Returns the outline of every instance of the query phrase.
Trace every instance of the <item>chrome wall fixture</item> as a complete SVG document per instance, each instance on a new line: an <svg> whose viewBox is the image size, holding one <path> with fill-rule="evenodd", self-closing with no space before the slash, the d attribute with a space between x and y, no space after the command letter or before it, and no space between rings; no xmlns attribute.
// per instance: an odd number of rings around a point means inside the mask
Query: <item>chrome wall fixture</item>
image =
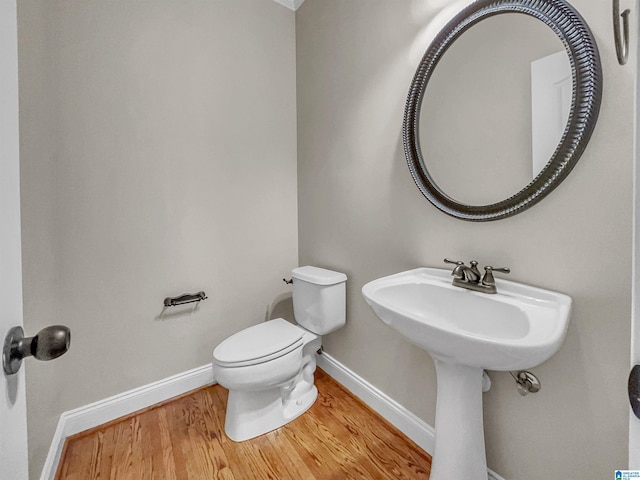
<svg viewBox="0 0 640 480"><path fill-rule="evenodd" d="M613 0L613 20L614 36L617 58L620 65L624 65L628 62L629 46L629 21L630 9L626 9L620 13L620 0Z"/></svg>
<svg viewBox="0 0 640 480"><path fill-rule="evenodd" d="M448 215L467 221L485 221L496 220L511 216L532 207L559 185L573 168L585 150L596 124L602 98L602 71L598 49L594 38L586 22L575 9L564 0L479 0L472 3L455 16L438 34L427 49L414 75L405 106L403 129L403 143L408 167L416 185L429 202ZM440 60L454 42L472 26L485 19L503 13L519 13L531 16L545 23L564 44L571 66L573 81L572 103L567 124L560 142L548 163L534 179L520 191L507 199L488 205L467 205L452 198L436 184L429 171L429 159L423 156L419 135L419 123L422 100L429 81Z"/></svg>
<svg viewBox="0 0 640 480"><path fill-rule="evenodd" d="M540 390L541 386L539 379L535 375L528 371L519 371L517 372L510 372L511 375L517 383L517 387L518 391L521 396L525 396L529 393L536 393Z"/></svg>
<svg viewBox="0 0 640 480"><path fill-rule="evenodd" d="M25 337L22 327L18 326L10 329L5 338L2 358L3 368L6 375L12 375L18 372L24 358L31 356L39 360L48 361L59 357L68 351L70 347L71 333L68 327L60 325L53 325L40 330L34 337Z"/></svg>
<svg viewBox="0 0 640 480"><path fill-rule="evenodd" d="M169 307L187 304L190 303L198 302L208 299L204 291L201 291L196 293L190 294L186 293L176 297L166 297L163 303L165 307Z"/></svg>

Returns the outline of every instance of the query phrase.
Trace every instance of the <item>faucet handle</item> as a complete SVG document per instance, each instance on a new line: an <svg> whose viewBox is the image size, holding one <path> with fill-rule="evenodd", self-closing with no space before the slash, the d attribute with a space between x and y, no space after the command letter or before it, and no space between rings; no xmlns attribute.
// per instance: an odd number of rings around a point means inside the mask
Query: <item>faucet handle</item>
<svg viewBox="0 0 640 480"><path fill-rule="evenodd" d="M486 266L484 271L488 270L502 273L509 274L510 272L510 268L508 267L502 267L498 268L490 266Z"/></svg>
<svg viewBox="0 0 640 480"><path fill-rule="evenodd" d="M495 268L491 266L484 266L485 273L481 281L482 284L486 286L495 286L495 280L493 274L494 271L507 274L510 273L510 268L506 267Z"/></svg>
<svg viewBox="0 0 640 480"><path fill-rule="evenodd" d="M480 273L477 267L478 263L476 260L471 260L470 263L470 268L476 275L477 273L478 278L480 277Z"/></svg>
<svg viewBox="0 0 640 480"><path fill-rule="evenodd" d="M453 264L459 266L464 265L464 263L463 261L459 261L451 260L445 257L444 262L448 264Z"/></svg>

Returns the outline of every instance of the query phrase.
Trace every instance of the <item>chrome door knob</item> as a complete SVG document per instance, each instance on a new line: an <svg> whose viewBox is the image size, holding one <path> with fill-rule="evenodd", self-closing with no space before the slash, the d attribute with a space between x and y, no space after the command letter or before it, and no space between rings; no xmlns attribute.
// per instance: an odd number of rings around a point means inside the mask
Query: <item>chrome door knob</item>
<svg viewBox="0 0 640 480"><path fill-rule="evenodd" d="M70 346L71 333L68 327L60 325L53 325L40 330L34 337L24 337L24 332L22 328L18 326L10 329L5 338L2 357L3 367L5 374L12 375L18 372L24 358L32 356L39 360L47 361L57 358L67 352Z"/></svg>

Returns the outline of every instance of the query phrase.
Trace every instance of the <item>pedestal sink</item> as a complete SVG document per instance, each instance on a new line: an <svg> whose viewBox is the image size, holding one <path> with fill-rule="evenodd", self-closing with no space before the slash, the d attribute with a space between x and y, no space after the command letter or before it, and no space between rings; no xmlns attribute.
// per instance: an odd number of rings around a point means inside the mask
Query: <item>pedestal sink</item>
<svg viewBox="0 0 640 480"><path fill-rule="evenodd" d="M413 343L427 351L435 362L437 375L436 438L430 480L457 478L468 480L487 480L487 472L482 415L482 377L484 369L506 371L526 369L541 364L557 352L565 337L571 308L571 298L563 294L501 279L496 280L497 294L481 293L453 286L449 270L430 268L418 268L375 280L365 285L362 290L364 297L378 317Z"/></svg>

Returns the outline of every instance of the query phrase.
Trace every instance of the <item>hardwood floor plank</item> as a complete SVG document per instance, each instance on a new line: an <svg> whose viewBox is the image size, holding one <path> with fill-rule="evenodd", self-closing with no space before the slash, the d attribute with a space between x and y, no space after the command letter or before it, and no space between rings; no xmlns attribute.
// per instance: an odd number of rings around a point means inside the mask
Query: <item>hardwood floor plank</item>
<svg viewBox="0 0 640 480"><path fill-rule="evenodd" d="M114 435L114 442L112 462L112 468L110 469L109 476L110 480L124 479L128 479L128 467L131 460L131 437L132 439L130 420L129 420L116 425L113 433Z"/></svg>
<svg viewBox="0 0 640 480"><path fill-rule="evenodd" d="M270 454L274 462L278 461L282 464L283 478L294 480L305 478L313 479L313 474L308 468L303 458L299 455L291 441L291 436L288 432L284 432L281 428L266 435L270 445Z"/></svg>
<svg viewBox="0 0 640 480"><path fill-rule="evenodd" d="M206 400L206 391L201 391L181 401L181 413L183 420L187 426L187 435L183 437L181 446L186 463L187 477L195 479L204 478L214 478L234 480L233 474L223 449L218 441L213 441L205 418L210 417L208 410L209 406Z"/></svg>
<svg viewBox="0 0 640 480"><path fill-rule="evenodd" d="M162 480L177 480L176 469L172 445L171 434L166 409L158 409L157 414L160 447L161 451L159 456L156 451L154 452L155 456L154 466L157 471L158 478Z"/></svg>
<svg viewBox="0 0 640 480"><path fill-rule="evenodd" d="M425 452L322 371L316 370L316 384L319 390L318 400L305 414L281 428L251 440L238 443L231 441L224 432L224 421L228 392L219 385L204 388L67 439L55 480L113 479L118 480L194 480L209 479L232 480L365 480L428 479L431 459Z"/></svg>
<svg viewBox="0 0 640 480"><path fill-rule="evenodd" d="M142 471L138 474L143 478L161 479L170 478L175 478L175 473L171 476L173 464L165 464L165 456L166 450L163 446L163 440L161 414L165 410L161 409L157 409L151 411L145 412L139 416L140 424L140 436L137 442L134 439L134 451L141 451L141 463L144 465ZM172 456L169 461L173 461Z"/></svg>
<svg viewBox="0 0 640 480"><path fill-rule="evenodd" d="M92 458L91 454L92 450L93 438L85 438L75 446L73 445L69 448L67 456L69 460L69 466L66 477L70 480L75 480L86 479L91 468ZM89 456L84 453L89 451Z"/></svg>
<svg viewBox="0 0 640 480"><path fill-rule="evenodd" d="M376 461L379 468L391 474L393 478L399 479L404 478L410 479L427 478L430 468L430 456L385 420L380 418L362 402L348 393L344 387L336 382L327 382L326 388L322 392L320 402L324 408L320 411L334 417L338 420L337 425L343 425L355 437L362 437L354 443L354 449L360 445L367 445L367 449L372 454L371 459ZM354 416L350 412L361 410L369 411L370 415ZM376 421L375 428L363 425L363 421ZM318 376L327 375L321 370ZM393 456L388 455L391 450ZM429 468L423 468L427 464Z"/></svg>
<svg viewBox="0 0 640 480"><path fill-rule="evenodd" d="M396 477L389 474L386 469L386 465L376 461L375 451L372 452L372 446L369 439L365 438L361 435L360 429L356 428L348 428L348 426L336 421L335 416L333 416L327 407L325 388L320 393L316 404L312 410L312 414L317 418L317 424L328 424L332 425L331 432L339 444L345 445L345 448L350 451L355 460L355 464L364 469L368 474L371 479L374 476L381 479L395 479ZM352 408L349 411L358 412Z"/></svg>
<svg viewBox="0 0 640 480"><path fill-rule="evenodd" d="M239 480L258 480L274 478L272 472L262 472L263 468L261 460L251 449L245 449L240 442L239 444L229 439L224 432L224 422L226 405L228 394L227 390L222 389L212 389L208 391L213 409L214 413L216 429L215 434L223 448L230 462L233 466L234 472Z"/></svg>
<svg viewBox="0 0 640 480"><path fill-rule="evenodd" d="M104 450L104 432L98 432L93 438L90 466L89 479L100 478L100 472L102 465L102 454Z"/></svg>
<svg viewBox="0 0 640 480"><path fill-rule="evenodd" d="M309 459L314 462L305 461L306 465L313 469L313 478L320 480L339 478L349 479L385 478L383 471L374 477L367 474L367 470L363 464L359 462L343 444L332 437L331 431L326 429L321 422L314 421L311 415L306 416L302 415L297 421L296 429L289 432L293 439L296 448L304 460Z"/></svg>
<svg viewBox="0 0 640 480"><path fill-rule="evenodd" d="M188 478L187 469L187 459L183 452L181 446L188 438L188 432L186 424L182 420L179 405L181 398L176 401L167 405L164 409L166 412L167 428L170 433L170 446L175 468L176 478L181 479Z"/></svg>

